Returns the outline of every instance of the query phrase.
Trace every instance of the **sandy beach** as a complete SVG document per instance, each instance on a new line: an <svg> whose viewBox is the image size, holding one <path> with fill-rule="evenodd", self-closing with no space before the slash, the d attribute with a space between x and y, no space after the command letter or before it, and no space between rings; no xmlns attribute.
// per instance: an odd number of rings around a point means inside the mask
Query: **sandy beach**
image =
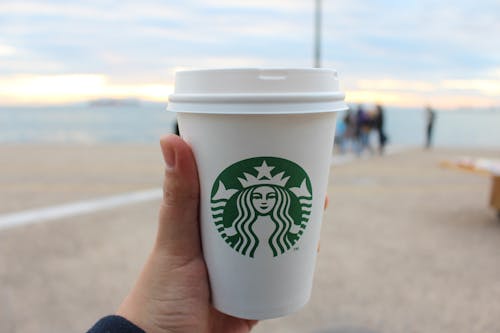
<svg viewBox="0 0 500 333"><path fill-rule="evenodd" d="M424 332L483 333L500 332L500 222L488 204L491 183L489 177L440 168L439 161L462 155L499 158L498 152L483 150L426 150L414 149L388 156L357 160L332 167L329 187L330 205L325 215L312 299L305 308L291 316L259 323L253 332L368 333ZM134 282L152 245L156 230L158 199L15 227L0 229L0 332L24 333L47 332L84 332L100 317L113 313ZM157 145L1 145L0 150L0 219L8 214L160 187L164 167Z"/></svg>

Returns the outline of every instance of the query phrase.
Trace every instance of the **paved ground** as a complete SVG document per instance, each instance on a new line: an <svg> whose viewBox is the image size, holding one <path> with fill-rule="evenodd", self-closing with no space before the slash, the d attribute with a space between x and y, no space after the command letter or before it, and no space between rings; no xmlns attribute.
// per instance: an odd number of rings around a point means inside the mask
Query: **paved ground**
<svg viewBox="0 0 500 333"><path fill-rule="evenodd" d="M500 223L487 205L490 181L487 177L441 169L436 165L444 158L463 154L498 157L499 152L443 151L424 152L416 150L381 158L362 160L332 168L329 190L331 205L326 213L312 299L306 307L295 315L260 323L254 331L258 333L269 332L351 332L420 332L487 333L500 331ZM152 201L44 223L0 230L0 332L26 333L35 332L84 332L99 317L113 312L134 281L151 246L155 232L158 201ZM0 214L154 187L161 183L162 168L157 146L0 146Z"/></svg>

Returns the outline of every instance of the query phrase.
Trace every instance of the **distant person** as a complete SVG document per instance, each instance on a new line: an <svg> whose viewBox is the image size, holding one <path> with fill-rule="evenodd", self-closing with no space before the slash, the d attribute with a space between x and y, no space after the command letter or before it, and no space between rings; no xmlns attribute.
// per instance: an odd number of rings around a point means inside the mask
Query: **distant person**
<svg viewBox="0 0 500 333"><path fill-rule="evenodd" d="M378 134L379 146L379 152L381 155L384 153L386 142L387 144L387 137L384 131L384 111L381 105L376 105L375 115L374 116L373 123L374 127Z"/></svg>
<svg viewBox="0 0 500 333"><path fill-rule="evenodd" d="M342 118L337 121L336 126L334 141L334 147L338 149L342 155L345 151L345 143L344 139L345 137L346 125L344 119Z"/></svg>
<svg viewBox="0 0 500 333"><path fill-rule="evenodd" d="M369 150L373 154L373 149L371 146L369 141L370 137L370 133L372 129L373 125L372 119L368 113L364 109L362 105L359 105L356 116L356 135L358 143L356 152L358 156L362 154L365 150Z"/></svg>
<svg viewBox="0 0 500 333"><path fill-rule="evenodd" d="M426 139L425 148L428 149L432 146L432 140L433 130L436 114L435 116L435 112L430 106L426 106Z"/></svg>
<svg viewBox="0 0 500 333"><path fill-rule="evenodd" d="M350 108L343 117L343 121L345 125L344 137L343 141L344 145L344 150L348 149L351 151L355 151L357 142L356 133L357 123L355 114Z"/></svg>

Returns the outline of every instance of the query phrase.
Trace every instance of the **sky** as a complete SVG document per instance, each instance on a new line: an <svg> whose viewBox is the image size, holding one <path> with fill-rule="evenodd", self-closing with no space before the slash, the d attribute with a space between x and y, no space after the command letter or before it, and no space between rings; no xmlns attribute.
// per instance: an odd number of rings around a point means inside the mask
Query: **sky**
<svg viewBox="0 0 500 333"><path fill-rule="evenodd" d="M136 98L164 102L173 89L175 70L190 68L253 67L313 67L313 36L314 0L188 0L178 1L141 0L53 0L49 1L17 0L0 0L0 105L36 105L70 103L100 98ZM418 107L430 104L438 108L491 107L500 105L500 0L442 0L438 1L354 0L323 0L322 51L322 66L337 69L348 103L382 103L388 105Z"/></svg>

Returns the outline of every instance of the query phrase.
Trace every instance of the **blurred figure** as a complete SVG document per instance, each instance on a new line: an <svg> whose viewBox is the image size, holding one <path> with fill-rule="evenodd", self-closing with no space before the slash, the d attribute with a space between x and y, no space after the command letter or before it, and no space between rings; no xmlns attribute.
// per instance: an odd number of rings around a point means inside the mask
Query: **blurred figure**
<svg viewBox="0 0 500 333"><path fill-rule="evenodd" d="M350 107L343 119L345 125L344 138L343 142L344 144L344 150L356 151L357 142L356 131L357 125L356 116Z"/></svg>
<svg viewBox="0 0 500 333"><path fill-rule="evenodd" d="M431 147L432 141L433 130L435 119L435 112L431 107L429 104L426 108L426 139L425 148L428 149Z"/></svg>
<svg viewBox="0 0 500 333"><path fill-rule="evenodd" d="M342 154L344 154L345 150L345 139L344 141L346 129L346 124L344 118L341 118L337 120L336 125L335 135L334 142L334 147Z"/></svg>
<svg viewBox="0 0 500 333"><path fill-rule="evenodd" d="M362 105L359 105L356 115L356 135L358 143L356 152L359 157L366 149L373 154L373 149L370 144L369 140L372 127L373 124L370 115L364 110Z"/></svg>
<svg viewBox="0 0 500 333"><path fill-rule="evenodd" d="M377 104L375 112L373 121L373 125L378 134L379 146L379 154L383 155L387 139L387 137L384 131L384 111L381 105Z"/></svg>

